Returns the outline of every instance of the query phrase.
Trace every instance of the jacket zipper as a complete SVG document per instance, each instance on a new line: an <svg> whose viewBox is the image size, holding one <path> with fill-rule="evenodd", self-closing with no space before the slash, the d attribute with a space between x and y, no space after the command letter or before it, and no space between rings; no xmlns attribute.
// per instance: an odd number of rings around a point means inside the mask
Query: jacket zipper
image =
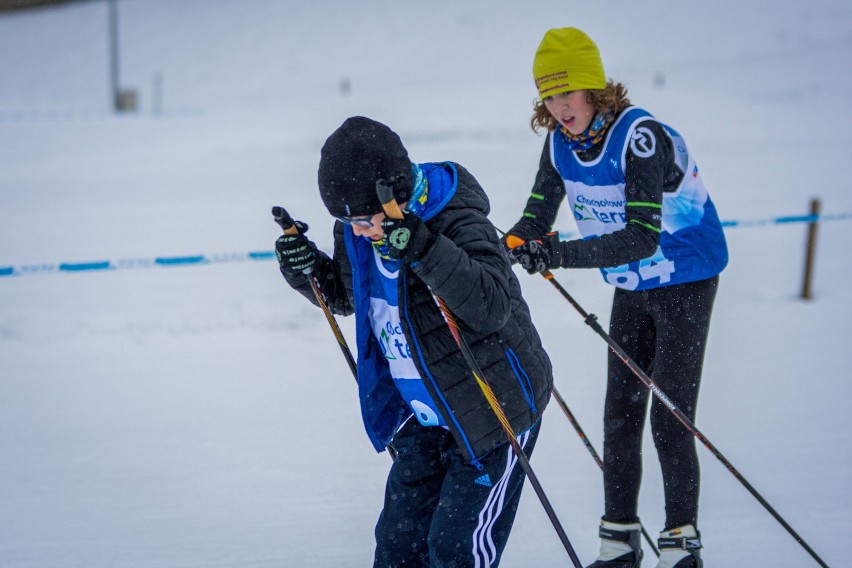
<svg viewBox="0 0 852 568"><path fill-rule="evenodd" d="M468 437L457 421L455 416L450 409L449 405L438 388L435 380L428 368L422 354L420 344L412 330L412 325L409 318L408 301L408 296L405 292L407 289L407 278L408 274L404 267L400 270L399 287L399 296L402 300L401 304L404 308L403 312L403 316L406 322L406 326L410 332L409 342L413 344L422 370L421 377L424 381L429 383L433 392L429 392L445 409L446 414L461 438L471 457L470 463L480 471L485 467L480 463L476 457Z"/></svg>

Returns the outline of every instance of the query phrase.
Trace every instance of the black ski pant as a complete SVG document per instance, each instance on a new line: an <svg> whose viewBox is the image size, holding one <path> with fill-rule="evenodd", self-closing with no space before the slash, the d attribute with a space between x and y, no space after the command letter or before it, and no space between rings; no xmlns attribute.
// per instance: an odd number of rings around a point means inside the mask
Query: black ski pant
<svg viewBox="0 0 852 568"><path fill-rule="evenodd" d="M450 431L440 427L424 427L415 419L410 419L392 440L397 454L388 476L383 510L375 528L376 542L374 568L438 568L497 567L515 518L525 476L510 445L506 443L499 446L480 460L482 470L466 462ZM526 455L531 456L540 426L540 420L528 431L518 436L518 440Z"/></svg>
<svg viewBox="0 0 852 568"><path fill-rule="evenodd" d="M710 320L718 283L717 276L710 279L637 292L615 289L609 334L690 420L694 421ZM638 521L638 498L642 472L642 436L650 391L610 349L608 363L608 378L604 416L604 459L605 521L628 523ZM665 498L666 530L687 524L697 525L700 472L694 437L655 396L651 406L651 429L662 471Z"/></svg>

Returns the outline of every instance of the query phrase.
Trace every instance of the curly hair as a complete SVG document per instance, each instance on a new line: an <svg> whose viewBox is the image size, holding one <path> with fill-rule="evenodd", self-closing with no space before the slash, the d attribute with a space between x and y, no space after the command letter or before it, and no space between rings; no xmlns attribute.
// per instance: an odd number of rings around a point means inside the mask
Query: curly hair
<svg viewBox="0 0 852 568"><path fill-rule="evenodd" d="M587 101L594 105L596 112L606 112L611 110L616 114L632 104L627 96L627 88L622 84L609 80L605 88L601 90L587 90ZM543 100L539 99L533 103L533 115L530 122L531 128L537 133L542 127L548 131L556 130L558 123L548 111Z"/></svg>

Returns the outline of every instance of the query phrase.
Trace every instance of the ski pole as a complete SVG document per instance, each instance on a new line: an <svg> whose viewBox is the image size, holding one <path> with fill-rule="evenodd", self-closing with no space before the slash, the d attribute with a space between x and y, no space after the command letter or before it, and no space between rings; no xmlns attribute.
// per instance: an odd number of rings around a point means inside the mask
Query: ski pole
<svg viewBox="0 0 852 568"><path fill-rule="evenodd" d="M350 369L357 383L357 370L355 362L341 330L323 297L315 278L312 272L313 268L308 268L304 272L310 283L312 290L319 305L322 309ZM272 215L283 231L287 235L294 235L299 233L292 218L283 207L275 206L272 209Z"/></svg>
<svg viewBox="0 0 852 568"><path fill-rule="evenodd" d="M556 387L554 385L553 393L558 405L571 423L583 443L603 473L604 468L604 464L576 418L571 411ZM648 544L658 558L659 552L652 539L646 530L642 525L641 531Z"/></svg>
<svg viewBox="0 0 852 568"><path fill-rule="evenodd" d="M461 351L466 362L473 376L484 395L491 409L496 416L523 470L532 485L563 545L576 568L583 567L555 512L515 435L509 422L493 391L487 381L467 342L461 334L457 322L443 300L433 293L432 295L440 309L451 333ZM378 195L385 213L390 219L400 219L404 217L402 212L393 196L391 187L384 185L380 179L376 184Z"/></svg>
<svg viewBox="0 0 852 568"><path fill-rule="evenodd" d="M327 304L312 273L312 269L308 268L304 272L308 277L312 290L319 305L322 309L341 350L353 375L357 385L357 368L355 362L341 330ZM286 234L290 235L298 233L298 231L292 218L283 207L275 206L272 209L272 213L275 220ZM393 462L396 457L396 451L392 445L387 445L388 453Z"/></svg>
<svg viewBox="0 0 852 568"><path fill-rule="evenodd" d="M707 448L734 476L813 558L821 567L828 568L828 566L804 540L725 457L644 371L639 367L610 335L606 333L598 322L596 316L585 311L571 295L558 282L550 270L544 270L539 273L551 283L570 304L578 311L585 321L598 335L602 337L612 350L625 364L675 416L694 436L704 444ZM510 234L507 239L507 244L511 249L521 245L525 241Z"/></svg>

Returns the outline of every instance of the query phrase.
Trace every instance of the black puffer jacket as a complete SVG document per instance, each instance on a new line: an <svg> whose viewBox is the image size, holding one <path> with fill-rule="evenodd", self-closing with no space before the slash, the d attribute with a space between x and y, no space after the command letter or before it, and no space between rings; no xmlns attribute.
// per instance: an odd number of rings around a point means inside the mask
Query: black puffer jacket
<svg viewBox="0 0 852 568"><path fill-rule="evenodd" d="M552 365L544 350L508 258L499 243L495 229L487 218L490 207L487 197L475 178L458 164L422 164L428 175L432 200L434 181L454 176L453 197L425 224L438 238L417 264L404 266L399 275L400 319L422 379L466 456L473 462L507 439L463 357L431 294L440 297L452 312L477 361L502 406L516 435L539 421L552 391ZM396 392L377 343L367 325L359 324L358 350L359 386L365 425L374 445L381 450L389 443L399 424L411 414ZM359 319L367 317L365 300L353 297L353 291L367 288L354 283L366 278L363 262L372 262L372 249L338 221L334 231L334 259L321 253L314 273L333 313L347 315L354 312ZM307 277L287 278L290 284L316 304Z"/></svg>

